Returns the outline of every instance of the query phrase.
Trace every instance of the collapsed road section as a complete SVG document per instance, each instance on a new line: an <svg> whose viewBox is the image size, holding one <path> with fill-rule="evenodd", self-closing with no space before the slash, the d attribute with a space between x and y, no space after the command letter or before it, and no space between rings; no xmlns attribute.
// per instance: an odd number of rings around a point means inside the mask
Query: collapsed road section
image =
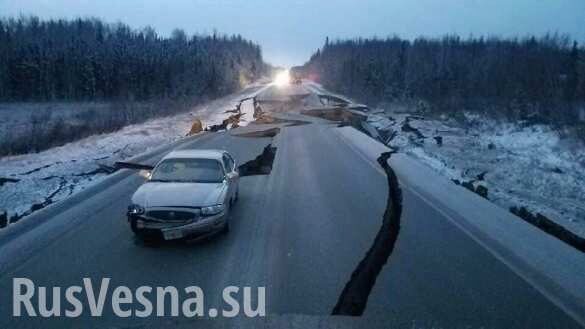
<svg viewBox="0 0 585 329"><path fill-rule="evenodd" d="M272 144L268 144L264 149L262 153L253 160L247 162L239 166L238 168L241 177L247 176L260 175L267 175L271 172L277 148L272 146Z"/></svg>

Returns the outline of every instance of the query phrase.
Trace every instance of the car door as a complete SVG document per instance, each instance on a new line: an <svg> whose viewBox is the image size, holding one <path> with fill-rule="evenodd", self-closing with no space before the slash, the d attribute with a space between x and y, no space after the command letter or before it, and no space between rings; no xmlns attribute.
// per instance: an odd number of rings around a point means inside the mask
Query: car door
<svg viewBox="0 0 585 329"><path fill-rule="evenodd" d="M222 158L225 170L226 170L226 178L228 185L228 202L235 200L236 192L239 179L239 175L235 169L235 163L233 159L228 153L224 153Z"/></svg>
<svg viewBox="0 0 585 329"><path fill-rule="evenodd" d="M234 192L235 194L238 190L239 186L239 182L240 174L239 176L238 168L235 161L231 156L230 154L226 153L231 170L232 174L233 172L234 186Z"/></svg>

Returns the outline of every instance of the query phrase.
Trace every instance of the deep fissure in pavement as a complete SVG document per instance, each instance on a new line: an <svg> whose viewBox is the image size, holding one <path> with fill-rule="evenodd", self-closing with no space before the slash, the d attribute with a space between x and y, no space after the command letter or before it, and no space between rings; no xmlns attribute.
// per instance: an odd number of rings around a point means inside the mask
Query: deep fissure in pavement
<svg viewBox="0 0 585 329"><path fill-rule="evenodd" d="M508 210L521 219L534 226L546 233L553 236L574 248L582 252L585 252L585 239L567 229L561 225L539 213L533 214L524 207L517 207L513 206Z"/></svg>
<svg viewBox="0 0 585 329"><path fill-rule="evenodd" d="M394 248L400 229L400 218L402 210L402 195L397 178L392 168L388 163L389 159L394 152L385 152L380 155L378 161L386 173L388 186L388 193L386 209L383 216L382 225L376 236L372 245L353 272L350 279L346 284L332 312L333 315L361 316L365 310L369 296L375 284L377 278L382 269L387 262Z"/></svg>
<svg viewBox="0 0 585 329"><path fill-rule="evenodd" d="M238 167L241 177L245 176L260 175L267 175L271 172L274 159L276 154L277 148L272 146L271 143L264 148L262 153L253 160L247 162L243 164Z"/></svg>

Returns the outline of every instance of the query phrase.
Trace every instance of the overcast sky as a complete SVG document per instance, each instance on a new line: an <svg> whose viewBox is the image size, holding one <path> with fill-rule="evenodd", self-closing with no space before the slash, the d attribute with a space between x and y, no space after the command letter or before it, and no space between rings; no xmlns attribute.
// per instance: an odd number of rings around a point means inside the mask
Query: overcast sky
<svg viewBox="0 0 585 329"><path fill-rule="evenodd" d="M210 32L215 29L224 33L238 33L262 45L265 59L274 64L288 66L304 63L313 51L322 45L327 35L332 39L361 36L380 36L397 35L408 38L456 33L463 36L474 35L523 36L529 34L541 35L547 32L566 33L581 42L585 42L585 0L347 0L112 0L0 0L0 16L32 14L44 17L98 17L110 22L121 21L138 28L150 25L163 34L168 34L175 28L181 28L190 33Z"/></svg>

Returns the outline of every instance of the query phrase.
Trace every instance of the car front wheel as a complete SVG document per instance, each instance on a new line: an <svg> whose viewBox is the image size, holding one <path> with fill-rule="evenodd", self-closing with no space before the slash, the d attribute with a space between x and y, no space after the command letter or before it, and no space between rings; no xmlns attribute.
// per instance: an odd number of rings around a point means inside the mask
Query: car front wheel
<svg viewBox="0 0 585 329"><path fill-rule="evenodd" d="M229 232L230 228L230 223L229 216L228 216L224 225L221 231L221 232L225 234Z"/></svg>
<svg viewBox="0 0 585 329"><path fill-rule="evenodd" d="M129 220L132 232L137 235L139 234L139 231L137 227L137 219L135 218L129 218Z"/></svg>

